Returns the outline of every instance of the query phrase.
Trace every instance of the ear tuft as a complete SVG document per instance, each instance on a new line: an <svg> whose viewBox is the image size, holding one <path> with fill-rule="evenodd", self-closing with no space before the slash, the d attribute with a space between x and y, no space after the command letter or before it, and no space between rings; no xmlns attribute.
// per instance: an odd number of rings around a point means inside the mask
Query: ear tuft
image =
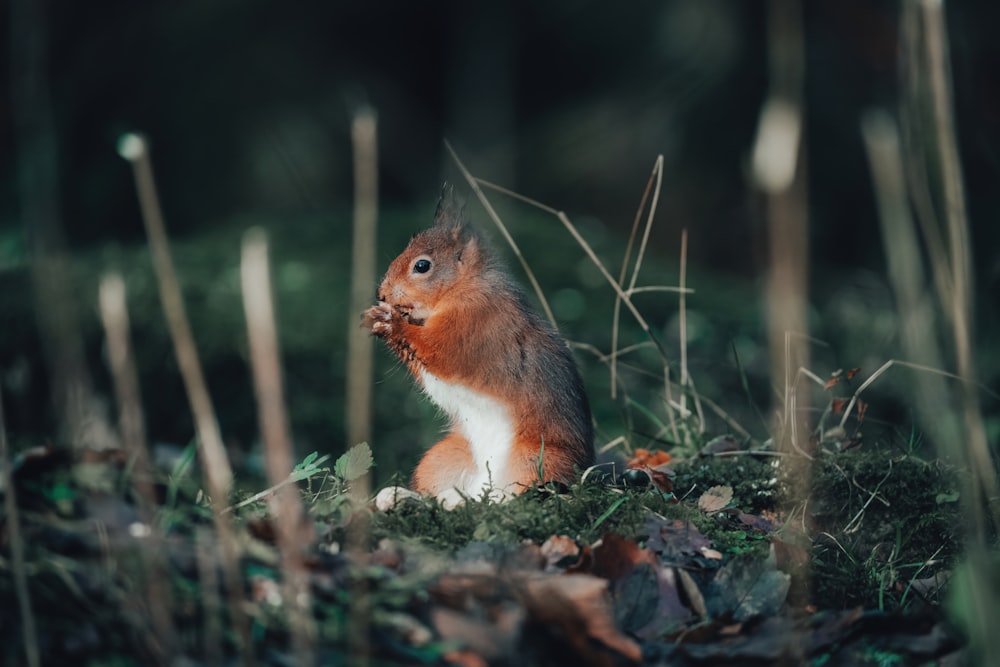
<svg viewBox="0 0 1000 667"><path fill-rule="evenodd" d="M435 226L442 226L456 228L464 226L467 222L465 207L465 201L455 191L455 187L446 181L443 185L435 213L434 222Z"/></svg>

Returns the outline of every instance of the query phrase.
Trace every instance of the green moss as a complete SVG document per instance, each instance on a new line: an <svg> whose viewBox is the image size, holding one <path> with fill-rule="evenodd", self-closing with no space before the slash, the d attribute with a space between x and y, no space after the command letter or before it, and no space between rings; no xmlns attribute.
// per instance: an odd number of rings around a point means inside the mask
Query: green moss
<svg viewBox="0 0 1000 667"><path fill-rule="evenodd" d="M551 486L540 487L519 495L502 505L474 499L449 512L432 500L407 503L389 513L376 513L373 519L373 539L413 539L442 550L453 551L473 541L515 544L525 540L541 542L554 535L568 535L585 543L593 542L605 533L614 532L633 538L642 536L642 527L653 512L661 515L680 518L679 506L655 490L628 491L591 483L577 484L566 492L559 492Z"/></svg>
<svg viewBox="0 0 1000 667"><path fill-rule="evenodd" d="M681 498L689 497L696 499L705 491L714 486L724 485L733 488L733 505L749 513L758 513L762 510L775 510L778 487L776 462L774 458L750 456L729 456L725 457L699 457L680 462L674 468L674 493Z"/></svg>

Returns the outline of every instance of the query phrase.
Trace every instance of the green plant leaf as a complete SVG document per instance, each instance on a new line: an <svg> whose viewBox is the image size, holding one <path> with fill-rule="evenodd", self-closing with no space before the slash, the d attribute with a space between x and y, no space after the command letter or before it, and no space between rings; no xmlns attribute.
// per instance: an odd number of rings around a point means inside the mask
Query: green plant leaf
<svg viewBox="0 0 1000 667"><path fill-rule="evenodd" d="M334 466L334 474L338 477L346 481L352 481L364 475L373 466L373 459L370 447L367 443L359 443L346 452L346 453L337 459Z"/></svg>
<svg viewBox="0 0 1000 667"><path fill-rule="evenodd" d="M947 503L953 503L959 500L960 496L960 492L954 491L956 492L944 493L938 493L935 499L937 504L939 505Z"/></svg>
<svg viewBox="0 0 1000 667"><path fill-rule="evenodd" d="M294 467L293 471L301 471L313 466L314 463L318 457L318 451L314 451L309 454L298 464Z"/></svg>

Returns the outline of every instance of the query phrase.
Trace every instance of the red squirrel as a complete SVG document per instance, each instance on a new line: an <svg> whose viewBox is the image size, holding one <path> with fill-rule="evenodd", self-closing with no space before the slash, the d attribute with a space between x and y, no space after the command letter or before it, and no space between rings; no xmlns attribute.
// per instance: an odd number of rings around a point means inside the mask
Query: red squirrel
<svg viewBox="0 0 1000 667"><path fill-rule="evenodd" d="M436 496L445 507L454 507L468 497L479 498L485 491L491 499L504 499L542 481L570 482L576 469L593 464L593 426L583 383L566 342L532 306L499 259L467 222L464 209L447 186L438 204L433 226L417 234L389 267L377 291L378 303L362 314L362 325L385 342L411 372L419 386L450 419L450 432L426 452L413 473L411 487L420 494Z"/></svg>

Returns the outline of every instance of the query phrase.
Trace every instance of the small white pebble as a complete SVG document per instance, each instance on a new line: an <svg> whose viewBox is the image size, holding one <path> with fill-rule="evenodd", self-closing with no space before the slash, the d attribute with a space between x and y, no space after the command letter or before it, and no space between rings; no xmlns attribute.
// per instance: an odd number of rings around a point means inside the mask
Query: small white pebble
<svg viewBox="0 0 1000 667"><path fill-rule="evenodd" d="M386 512L390 511L406 500L421 498L420 494L400 486L391 486L382 489L375 497L374 502L375 506L379 511Z"/></svg>
<svg viewBox="0 0 1000 667"><path fill-rule="evenodd" d="M130 535L135 538L145 538L150 536L151 530L147 524L140 522L134 522L129 525L128 530Z"/></svg>

